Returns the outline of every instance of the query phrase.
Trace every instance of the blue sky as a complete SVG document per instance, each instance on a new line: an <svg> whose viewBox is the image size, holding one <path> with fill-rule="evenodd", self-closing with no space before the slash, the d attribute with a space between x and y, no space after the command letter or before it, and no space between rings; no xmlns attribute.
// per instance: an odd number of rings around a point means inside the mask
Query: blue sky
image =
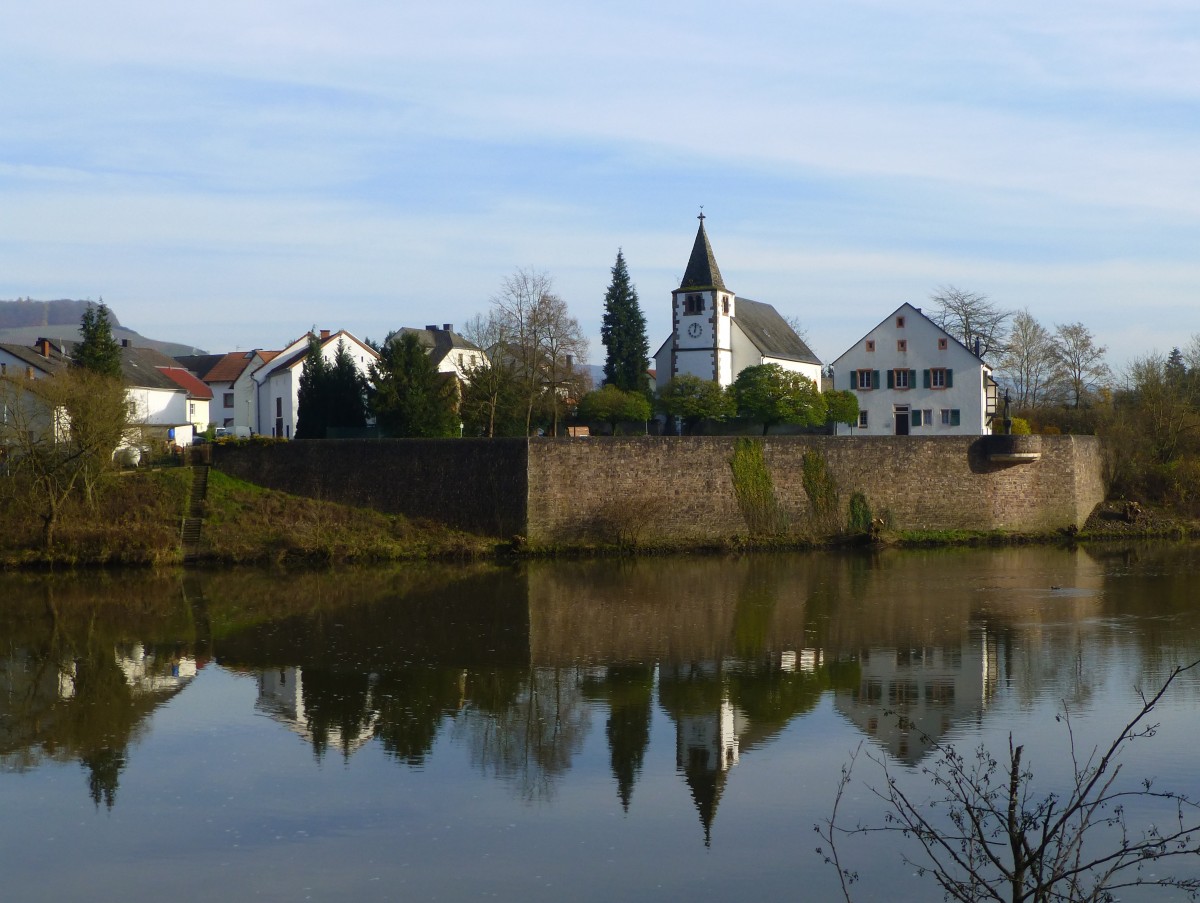
<svg viewBox="0 0 1200 903"><path fill-rule="evenodd" d="M1046 325L1082 321L1110 351L1111 363L1185 344L1200 324L1200 8L1190 2L979 2L695 3L414 2L229 0L187 5L139 0L38 0L0 12L0 298L104 297L125 324L147 334L216 351L280 346L313 325L379 338L394 327L463 321L486 308L505 276L522 266L546 271L594 341L590 360L600 364L599 323L612 260L622 247L649 322L652 351L670 330L669 297L687 262L700 205L728 287L800 319L818 356L831 361L904 300L921 306L943 284L987 293L1004 308L1027 308Z"/></svg>

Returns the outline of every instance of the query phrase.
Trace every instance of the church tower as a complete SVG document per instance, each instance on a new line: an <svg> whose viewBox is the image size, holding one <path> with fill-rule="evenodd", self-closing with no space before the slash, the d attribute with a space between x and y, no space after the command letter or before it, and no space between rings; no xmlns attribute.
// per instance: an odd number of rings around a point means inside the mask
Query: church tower
<svg viewBox="0 0 1200 903"><path fill-rule="evenodd" d="M689 374L727 386L733 382L732 319L735 314L735 295L725 286L704 226L705 217L702 212L699 216L700 224L680 288L672 291L673 307L673 335L671 353L671 378L684 374Z"/></svg>

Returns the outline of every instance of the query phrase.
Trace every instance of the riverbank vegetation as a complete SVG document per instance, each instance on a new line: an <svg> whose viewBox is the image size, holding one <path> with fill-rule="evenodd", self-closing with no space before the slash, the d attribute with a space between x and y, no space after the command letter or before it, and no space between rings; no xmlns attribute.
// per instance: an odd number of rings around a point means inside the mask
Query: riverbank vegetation
<svg viewBox="0 0 1200 903"><path fill-rule="evenodd" d="M210 471L198 560L225 563L313 562L324 563L483 557L492 553L496 542L441 525L269 490ZM192 467L171 467L139 472L115 473L99 487L92 504L81 497L69 499L61 516L55 544L48 549L41 541L41 517L11 496L0 501L0 568L174 565L182 562L181 524L188 507L193 476Z"/></svg>

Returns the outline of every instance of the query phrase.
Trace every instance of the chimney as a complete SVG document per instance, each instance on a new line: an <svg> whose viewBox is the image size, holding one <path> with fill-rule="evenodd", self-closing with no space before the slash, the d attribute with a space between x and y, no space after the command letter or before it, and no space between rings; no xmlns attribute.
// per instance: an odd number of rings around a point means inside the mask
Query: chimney
<svg viewBox="0 0 1200 903"><path fill-rule="evenodd" d="M326 329L320 329L320 340L323 342L329 339L330 335L330 330Z"/></svg>
<svg viewBox="0 0 1200 903"><path fill-rule="evenodd" d="M436 324L429 324L424 327L428 331L435 332L439 329Z"/></svg>
<svg viewBox="0 0 1200 903"><path fill-rule="evenodd" d="M44 358L50 359L51 342L48 339L42 338L38 340L38 349Z"/></svg>
<svg viewBox="0 0 1200 903"><path fill-rule="evenodd" d="M453 324L446 323L442 325L445 332L451 332Z"/></svg>
<svg viewBox="0 0 1200 903"><path fill-rule="evenodd" d="M981 357L981 339L977 336L974 341L974 353L976 357Z"/></svg>

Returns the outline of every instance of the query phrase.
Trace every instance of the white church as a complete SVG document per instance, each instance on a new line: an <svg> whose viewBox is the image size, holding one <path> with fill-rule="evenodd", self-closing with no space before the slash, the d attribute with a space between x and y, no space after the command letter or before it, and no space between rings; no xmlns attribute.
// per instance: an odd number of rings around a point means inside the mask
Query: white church
<svg viewBox="0 0 1200 903"><path fill-rule="evenodd" d="M654 355L656 370L656 389L661 390L673 377L690 374L728 387L746 367L771 363L801 374L820 386L822 363L773 306L737 296L725 286L704 226L705 217L701 213L699 228L680 287L672 292L673 314L673 333Z"/></svg>

